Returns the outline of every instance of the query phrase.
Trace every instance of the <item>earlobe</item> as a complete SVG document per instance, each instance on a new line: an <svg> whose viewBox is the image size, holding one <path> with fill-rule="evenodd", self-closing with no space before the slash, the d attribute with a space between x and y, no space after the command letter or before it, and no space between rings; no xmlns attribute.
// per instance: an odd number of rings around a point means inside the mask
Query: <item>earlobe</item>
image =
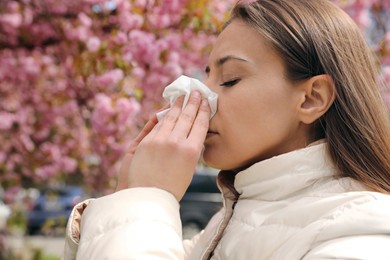
<svg viewBox="0 0 390 260"><path fill-rule="evenodd" d="M329 75L321 75L315 76L302 83L301 87L304 92L304 96L302 99L299 110L299 113L301 121L306 124L310 124L314 122L326 113L326 112L334 102L336 96L336 92L334 83L332 79Z"/></svg>

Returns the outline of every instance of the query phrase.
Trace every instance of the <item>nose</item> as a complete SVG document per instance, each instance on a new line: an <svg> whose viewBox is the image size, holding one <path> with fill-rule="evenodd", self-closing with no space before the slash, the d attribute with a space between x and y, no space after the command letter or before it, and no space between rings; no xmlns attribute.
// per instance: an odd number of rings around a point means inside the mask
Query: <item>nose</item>
<svg viewBox="0 0 390 260"><path fill-rule="evenodd" d="M206 78L203 82L210 90L218 95L217 104L217 110L215 115L210 119L210 123L212 122L214 118L218 115L218 112L220 105L221 96L219 92L220 88L218 88L218 85L215 80L212 80L211 77Z"/></svg>
<svg viewBox="0 0 390 260"><path fill-rule="evenodd" d="M218 84L217 84L211 80L211 77L208 77L207 79L202 82L211 90L211 91L216 93L219 94L218 91L218 87L217 89Z"/></svg>

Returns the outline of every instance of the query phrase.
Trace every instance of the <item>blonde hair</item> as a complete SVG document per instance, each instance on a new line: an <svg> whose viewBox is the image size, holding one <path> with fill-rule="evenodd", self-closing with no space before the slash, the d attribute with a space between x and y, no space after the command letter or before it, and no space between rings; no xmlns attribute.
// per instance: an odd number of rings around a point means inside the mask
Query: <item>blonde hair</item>
<svg viewBox="0 0 390 260"><path fill-rule="evenodd" d="M251 3L238 3L233 10L231 20L240 19L259 31L272 45L279 55L284 59L286 68L286 77L293 81L304 80L317 75L326 74L331 76L335 85L336 93L336 99L324 116L313 126L316 138L327 138L329 152L333 161L339 170L339 176L346 176L354 178L373 190L385 193L390 193L390 130L389 115L379 91L377 79L378 69L372 54L359 29L350 17L328 0L259 0Z"/></svg>

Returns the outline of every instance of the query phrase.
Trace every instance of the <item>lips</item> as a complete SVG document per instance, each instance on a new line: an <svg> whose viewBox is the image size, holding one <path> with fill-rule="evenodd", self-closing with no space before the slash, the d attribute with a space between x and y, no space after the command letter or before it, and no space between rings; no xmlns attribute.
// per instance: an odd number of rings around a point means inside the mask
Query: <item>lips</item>
<svg viewBox="0 0 390 260"><path fill-rule="evenodd" d="M206 139L216 135L219 134L215 131L211 130L210 129L207 133Z"/></svg>

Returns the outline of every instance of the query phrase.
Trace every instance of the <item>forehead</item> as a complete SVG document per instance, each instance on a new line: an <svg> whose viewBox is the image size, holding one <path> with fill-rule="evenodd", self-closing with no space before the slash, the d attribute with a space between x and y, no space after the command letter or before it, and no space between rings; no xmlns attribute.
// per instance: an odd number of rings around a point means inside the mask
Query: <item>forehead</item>
<svg viewBox="0 0 390 260"><path fill-rule="evenodd" d="M253 62L258 62L262 61L271 55L275 55L275 53L271 47L261 35L260 33L250 26L244 22L239 20L233 20L219 35L211 53L209 58L209 62L211 63L220 58L224 56L232 55L239 56Z"/></svg>

